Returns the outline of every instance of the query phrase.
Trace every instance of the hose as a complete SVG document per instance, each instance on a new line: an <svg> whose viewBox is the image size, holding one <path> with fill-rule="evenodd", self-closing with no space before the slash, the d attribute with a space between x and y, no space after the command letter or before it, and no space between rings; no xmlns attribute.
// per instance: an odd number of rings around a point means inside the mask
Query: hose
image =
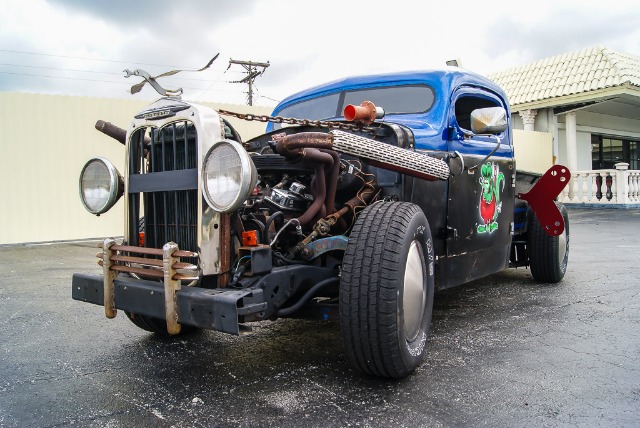
<svg viewBox="0 0 640 428"><path fill-rule="evenodd" d="M279 236L292 222L297 222L299 226L300 224L297 218L292 218L278 231L273 239L270 243L269 246L273 247L273 246L276 242Z"/></svg>
<svg viewBox="0 0 640 428"><path fill-rule="evenodd" d="M269 238L268 234L269 232L269 228L271 224L276 218L284 215L285 214L281 211L277 211L269 216L270 217L266 220L265 227L263 233L263 240L264 244L269 242Z"/></svg>
<svg viewBox="0 0 640 428"><path fill-rule="evenodd" d="M334 282L339 281L339 277L332 277L319 282L311 288L293 305L283 309L281 309L275 314L279 317L284 317L292 314L297 311L305 304L321 289L330 284Z"/></svg>
<svg viewBox="0 0 640 428"><path fill-rule="evenodd" d="M286 257L279 253L274 251L273 254L274 257L285 264L286 265L309 265L309 263L305 261L292 260L292 259Z"/></svg>
<svg viewBox="0 0 640 428"><path fill-rule="evenodd" d="M251 213L249 218L248 218L244 221L254 223L258 228L260 232L259 233L260 238L262 243L266 242L262 239L264 237L265 229L265 225L261 221L257 219L253 213Z"/></svg>

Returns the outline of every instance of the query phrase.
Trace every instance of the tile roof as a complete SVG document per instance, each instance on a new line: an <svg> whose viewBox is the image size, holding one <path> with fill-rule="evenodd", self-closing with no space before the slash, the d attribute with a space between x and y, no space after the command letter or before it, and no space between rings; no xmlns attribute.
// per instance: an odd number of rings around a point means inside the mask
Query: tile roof
<svg viewBox="0 0 640 428"><path fill-rule="evenodd" d="M499 85L507 92L511 106L516 110L519 105L561 98L567 96L615 87L628 85L640 87L640 57L613 51L603 47L594 47L539 60L532 63L491 74L488 77Z"/></svg>

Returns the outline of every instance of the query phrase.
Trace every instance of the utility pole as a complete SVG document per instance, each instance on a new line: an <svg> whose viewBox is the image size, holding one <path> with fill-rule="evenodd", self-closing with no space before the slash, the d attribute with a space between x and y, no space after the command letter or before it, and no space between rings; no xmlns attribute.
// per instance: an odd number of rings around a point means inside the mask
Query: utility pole
<svg viewBox="0 0 640 428"><path fill-rule="evenodd" d="M265 69L270 66L269 62L264 63L260 62L245 61L241 61L230 59L228 69L234 64L242 66L246 71L246 76L242 79L237 81L233 81L229 83L248 83L248 105L253 106L253 83L254 79L264 73ZM263 69L258 70L259 66Z"/></svg>

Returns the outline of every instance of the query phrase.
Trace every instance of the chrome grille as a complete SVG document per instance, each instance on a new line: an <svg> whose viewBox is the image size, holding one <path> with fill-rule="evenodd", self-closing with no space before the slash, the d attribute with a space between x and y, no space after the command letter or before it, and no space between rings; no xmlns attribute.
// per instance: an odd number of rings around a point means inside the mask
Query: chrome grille
<svg viewBox="0 0 640 428"><path fill-rule="evenodd" d="M183 121L170 124L162 128L149 128L137 130L132 137L130 148L130 190L129 218L131 245L139 245L138 232L144 232L144 246L150 248L160 248L169 241L174 241L181 249L197 252L197 185L192 184L197 182L197 141L195 127L189 122ZM141 207L140 200L144 202Z"/></svg>

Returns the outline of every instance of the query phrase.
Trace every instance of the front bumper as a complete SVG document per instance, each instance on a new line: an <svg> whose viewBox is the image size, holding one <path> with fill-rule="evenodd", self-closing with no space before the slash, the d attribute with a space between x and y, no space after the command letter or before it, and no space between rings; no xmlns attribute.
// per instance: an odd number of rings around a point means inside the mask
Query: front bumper
<svg viewBox="0 0 640 428"><path fill-rule="evenodd" d="M182 281L197 281L201 278L195 272L198 266L180 261L180 257L194 257L198 254L179 250L176 244L171 242L164 245L163 250L119 245L112 239L106 239L102 246L103 252L98 254L99 263L103 268L103 275L74 274L72 281L72 295L73 299L104 306L106 318L114 318L118 310L165 320L168 334L178 334L183 324L239 335L241 323L267 319L275 315L291 297L300 291L304 292L319 282L337 276L336 270L321 267L298 265L273 268L268 264L268 269L257 269L258 265L267 265L259 263L264 255L259 251L250 253L254 276L244 278L237 282L238 288L207 288L182 286ZM154 257L148 258L137 257L136 253ZM156 279L138 279L133 275Z"/></svg>
<svg viewBox="0 0 640 428"><path fill-rule="evenodd" d="M300 265L273 268L271 272L258 277L245 278L239 281L240 289L185 287L175 291L174 299L178 323L237 335L241 333L241 323L268 319L276 314L298 293L306 291L319 282L336 276L337 272L333 269ZM166 295L164 283L158 281L137 279L120 275L113 280L113 310L119 309L128 312L166 320ZM104 276L75 273L72 279L72 299L104 306Z"/></svg>
<svg viewBox="0 0 640 428"><path fill-rule="evenodd" d="M175 292L178 323L239 335L240 331L239 319L250 318L263 319L268 308L268 304L264 298L263 290L259 289L238 290L210 289L194 287L185 287ZM116 309L160 319L166 319L165 304L165 289L160 282L123 277L114 280L114 305ZM104 277L100 275L91 275L76 273L72 279L72 299L104 306Z"/></svg>

